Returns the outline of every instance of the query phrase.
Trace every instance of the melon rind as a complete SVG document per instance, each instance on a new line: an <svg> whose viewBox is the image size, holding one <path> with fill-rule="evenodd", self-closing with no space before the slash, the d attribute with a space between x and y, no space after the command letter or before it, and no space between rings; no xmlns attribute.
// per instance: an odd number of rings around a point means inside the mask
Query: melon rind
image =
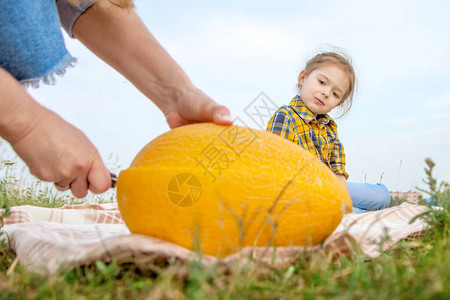
<svg viewBox="0 0 450 300"><path fill-rule="evenodd" d="M120 211L124 220L131 232L156 237L190 249L198 245L203 253L220 257L231 254L246 246L277 246L316 245L333 232L339 223L344 213L351 211L351 200L345 188L327 166L308 152L293 143L274 134L238 126L225 127L209 123L203 123L180 127L163 134L145 146L131 163L130 167L120 173L117 185L117 194ZM189 174L202 189L198 200L189 205L179 206L169 196L171 182L181 174ZM220 152L222 163L228 161L227 168L208 172L202 165L202 159L211 157ZM233 144L227 133L234 131L241 134L240 144ZM182 191L178 194L183 195L190 189ZM210 156L204 155L205 150Z"/></svg>

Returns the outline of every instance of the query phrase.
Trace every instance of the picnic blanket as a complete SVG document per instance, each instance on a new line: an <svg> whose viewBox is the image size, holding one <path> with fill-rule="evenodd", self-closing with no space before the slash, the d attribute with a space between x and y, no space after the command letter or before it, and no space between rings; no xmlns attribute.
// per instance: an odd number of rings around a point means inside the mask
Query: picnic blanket
<svg viewBox="0 0 450 300"><path fill-rule="evenodd" d="M143 266L159 261L170 261L174 259L184 261L199 259L198 253L166 241L148 236L130 233L122 219L116 203L100 204L87 202L79 205L65 205L60 208L51 209L32 206L19 206L10 208L10 216L4 219L1 238L14 250L20 263L30 271L40 273L53 273L62 268L71 268L91 264L97 261L109 262L116 261L121 263L132 262ZM250 259L270 264L275 267L285 266L297 259L302 252L322 248L337 254L348 254L355 250L355 245L359 246L360 251L369 257L377 257L380 253L406 237L423 232L427 225L420 219L410 222L416 216L427 211L427 207L409 203L382 210L359 214L346 214L337 228L320 246L310 247L291 246L287 247L247 247L234 254L221 259L203 254L200 261L205 264L230 264L234 262L244 262Z"/></svg>

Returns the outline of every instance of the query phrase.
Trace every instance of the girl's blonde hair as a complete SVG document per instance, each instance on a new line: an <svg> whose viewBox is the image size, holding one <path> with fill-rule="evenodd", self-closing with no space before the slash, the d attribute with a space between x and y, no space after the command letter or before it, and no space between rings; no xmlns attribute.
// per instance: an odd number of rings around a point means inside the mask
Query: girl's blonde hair
<svg viewBox="0 0 450 300"><path fill-rule="evenodd" d="M99 4L110 3L116 5L120 7L130 9L134 7L134 5L132 0L99 0L97 1ZM86 2L89 0L68 0L68 2L74 5L80 4L84 2Z"/></svg>
<svg viewBox="0 0 450 300"><path fill-rule="evenodd" d="M349 55L343 51L338 52L325 52L318 54L309 60L304 68L306 75L310 74L315 70L322 66L331 64L335 65L339 67L348 74L349 82L350 82L349 87L345 94L343 96L338 106L342 108L342 112L339 118L347 114L352 106L354 94L356 87L356 78L354 69L351 63L351 59Z"/></svg>

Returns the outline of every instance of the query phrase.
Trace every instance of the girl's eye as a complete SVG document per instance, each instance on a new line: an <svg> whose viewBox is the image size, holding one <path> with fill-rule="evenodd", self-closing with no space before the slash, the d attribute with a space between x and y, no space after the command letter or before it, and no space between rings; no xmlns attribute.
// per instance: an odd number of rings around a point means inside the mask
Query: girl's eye
<svg viewBox="0 0 450 300"><path fill-rule="evenodd" d="M335 93L333 93L334 97L339 98L340 98L339 94Z"/></svg>
<svg viewBox="0 0 450 300"><path fill-rule="evenodd" d="M319 79L318 80L321 85L323 85L325 82L323 80Z"/></svg>

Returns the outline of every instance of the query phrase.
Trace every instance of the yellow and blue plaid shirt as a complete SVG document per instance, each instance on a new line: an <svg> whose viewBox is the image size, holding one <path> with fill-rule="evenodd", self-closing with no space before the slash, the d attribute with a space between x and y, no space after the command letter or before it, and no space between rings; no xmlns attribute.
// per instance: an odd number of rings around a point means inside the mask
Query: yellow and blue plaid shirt
<svg viewBox="0 0 450 300"><path fill-rule="evenodd" d="M338 138L337 131L337 124L326 114L315 117L305 105L298 95L289 103L279 108L274 114L268 123L266 131L271 132L292 141L315 155L328 166L336 175L343 175L348 179L348 175L345 169L345 155L343 146Z"/></svg>

